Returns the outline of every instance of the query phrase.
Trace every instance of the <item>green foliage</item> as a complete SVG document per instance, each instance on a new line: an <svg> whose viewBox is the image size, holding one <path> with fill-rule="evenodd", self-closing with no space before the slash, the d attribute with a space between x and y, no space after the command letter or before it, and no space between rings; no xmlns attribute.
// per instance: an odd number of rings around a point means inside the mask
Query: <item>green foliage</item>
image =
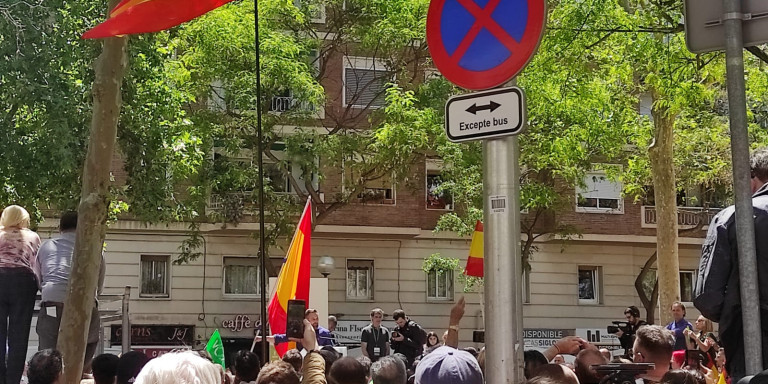
<svg viewBox="0 0 768 384"><path fill-rule="evenodd" d="M463 293L478 292L482 292L484 288L484 278L482 277L468 276L463 273L459 275L459 281L463 286Z"/></svg>
<svg viewBox="0 0 768 384"><path fill-rule="evenodd" d="M443 273L447 271L458 271L459 259L442 257L440 253L433 253L423 261L422 268L425 273L437 272L438 274Z"/></svg>
<svg viewBox="0 0 768 384"><path fill-rule="evenodd" d="M93 78L91 65L97 53L96 44L80 40L79 33L89 21L98 15L94 1L72 2L54 0L43 2L30 2L16 1L0 4L0 123L0 172L3 176L0 186L0 204L16 203L26 207L32 214L40 218L40 210L53 206L63 209L74 209L79 199L81 164L85 155L85 143L90 117L90 88ZM81 16L89 13L94 16L87 18Z"/></svg>
<svg viewBox="0 0 768 384"><path fill-rule="evenodd" d="M439 76L422 82L424 70L432 67L424 39L428 0L302 0L299 8L290 0L259 1L259 37L262 98L256 98L254 1L233 2L169 32L131 37L129 71L124 82L119 144L127 175L116 174L115 200L120 202L121 213L148 222L189 222L192 236L182 247L181 260L194 260L203 246L198 225L205 221L237 226L257 209L258 169L255 104L262 106L266 171L265 199L270 243L291 232L306 198L314 199L317 223L361 194L367 183L385 180L408 185L416 162L427 158L440 159L444 165L442 190L453 195L454 210L440 217L436 230L451 230L467 236L482 217L482 143L449 143L443 133L444 103L449 96L463 92ZM647 149L655 134L652 119L637 113L652 94L652 110L660 116L675 116L675 164L679 187L700 186L702 203L727 201L730 191L730 156L723 54L692 55L684 48L679 1L558 0L550 3L547 32L536 55L517 81L527 94L528 131L520 137L522 228L531 240L522 246L526 264L536 237L549 232L565 239L578 234L578 228L558 222L556 213L573 208L573 191L594 163L623 165L608 175L623 182L626 194L641 199L649 194L650 175ZM0 3L0 117L0 204L20 203L40 218L42 208L73 209L77 204L91 108L92 65L101 43L80 40L78 35L104 18L103 1L52 1ZM351 56L372 57L387 70L386 106L380 109L332 108L321 80L328 72L328 62ZM768 142L768 72L764 64L747 55L746 72L751 141L754 148ZM320 203L318 185L326 179L326 171L344 169L344 190ZM278 113L268 113L274 96L290 95L291 105ZM325 4L325 27L311 23ZM325 128L310 130L322 109ZM284 193L286 181L297 196Z"/></svg>

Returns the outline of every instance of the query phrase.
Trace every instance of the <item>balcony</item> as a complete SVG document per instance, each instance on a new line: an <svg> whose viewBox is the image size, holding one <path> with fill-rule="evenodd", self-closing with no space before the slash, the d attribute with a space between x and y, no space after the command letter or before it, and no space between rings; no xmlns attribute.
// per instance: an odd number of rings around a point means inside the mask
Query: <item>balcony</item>
<svg viewBox="0 0 768 384"><path fill-rule="evenodd" d="M212 194L209 198L206 211L210 213L227 214L237 213L248 216L258 214L258 191L247 191L245 192L236 192L225 194ZM288 197L296 204L302 204L306 202L297 194L288 192L278 192L276 194ZM321 202L324 202L325 197L323 192L318 192Z"/></svg>
<svg viewBox="0 0 768 384"><path fill-rule="evenodd" d="M683 207L678 207L677 218L678 216L678 225L680 229L688 229L696 227L700 220L704 221L702 228L702 230L707 230L708 226L712 219L722 208ZM641 228L657 228L657 211L655 206L641 206Z"/></svg>
<svg viewBox="0 0 768 384"><path fill-rule="evenodd" d="M271 101L269 111L277 114L289 111L296 111L314 114L318 118L324 118L324 112L323 108L315 108L315 106L308 102L299 100L291 96L274 96Z"/></svg>

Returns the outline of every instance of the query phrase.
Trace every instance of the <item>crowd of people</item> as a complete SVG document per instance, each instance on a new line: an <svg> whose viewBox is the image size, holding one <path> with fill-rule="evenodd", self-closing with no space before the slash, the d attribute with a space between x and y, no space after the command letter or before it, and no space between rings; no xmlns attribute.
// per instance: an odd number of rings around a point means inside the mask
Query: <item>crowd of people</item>
<svg viewBox="0 0 768 384"><path fill-rule="evenodd" d="M137 384L323 384L358 384L455 383L482 384L484 354L458 349L458 328L466 306L462 297L451 310L449 326L442 345L437 345L437 333L418 335L424 331L401 310L395 311L398 336L387 334L397 346L393 349L410 353L414 361L400 351L393 354L386 351L377 355L364 354L356 358L342 356L330 345L321 346L318 337L320 327L311 322L318 314L313 310L307 310L302 338L285 338L296 343L304 350L294 349L288 350L281 359L262 366L258 355L246 350L238 351L227 370L213 362L205 351L185 351L171 352L148 361L141 352L132 351L120 356L105 354L97 356L92 361L92 379L83 380L82 384L132 383ZM63 367L61 355L56 349L46 349L36 353L28 363L27 378L29 384L60 384ZM417 346L411 336L434 344ZM381 318L381 309L372 310L372 319ZM268 341L277 342L285 335L274 335ZM379 335L383 337L386 328L381 327Z"/></svg>
<svg viewBox="0 0 768 384"><path fill-rule="evenodd" d="M605 349L600 349L580 338L573 336L569 336L557 341L545 352L525 351L525 375L528 382L538 384L564 383L571 384L595 384L607 382L618 383L627 377L642 379L644 383L685 384L728 384L733 381L727 370L724 350L712 330L712 322L700 315L693 326L685 318L685 306L679 302L674 302L670 309L674 317L673 321L665 327L645 323L621 332L621 337L631 340L631 347L625 350L624 354L615 356ZM572 364L565 361L563 354L576 355ZM624 312L633 316L638 314L636 307L630 307ZM644 363L639 365L629 366L621 364ZM678 331L681 324L688 323Z"/></svg>
<svg viewBox="0 0 768 384"><path fill-rule="evenodd" d="M457 383L484 384L485 350L476 351L472 348L458 349L458 332L466 303L462 297L451 310L449 324L442 343L438 343L436 332L425 333L426 341L418 349L411 348L392 353L384 351L378 355L369 352L357 357L342 357L330 344L320 345L318 334L334 335L325 328L321 334L311 320L317 317L317 311L308 310L304 322L303 338L286 338L302 348L288 350L281 359L262 366L258 355L246 350L237 352L227 370L213 363L205 351L182 351L168 353L149 361L141 352L132 351L119 357L107 354L97 356L92 362L93 378L82 383L105 384L122 383L155 384L177 383L220 384L407 384ZM712 322L700 315L693 325L684 327L678 339L675 329L684 320L685 306L677 301L670 310L678 315L667 327L644 324L622 335L631 339L631 347L624 355L614 356L608 351L575 336L567 336L557 341L544 351L528 350L524 352L524 373L527 384L585 384L618 383L622 374L630 374L633 380L639 377L644 383L681 384L732 384L725 365L725 354L712 330ZM62 370L61 355L55 349L47 349L37 353L28 363L28 384L61 384L58 380ZM391 333L380 325L381 309L371 310L371 324L364 333L369 333L378 327L380 337L396 332L401 334L400 344L416 335L421 328L400 310L395 312L397 326ZM641 371L627 370L627 363L641 363ZM566 362L565 355L576 356L572 363ZM413 351L413 362L403 352ZM413 332L403 334L407 326Z"/></svg>
<svg viewBox="0 0 768 384"><path fill-rule="evenodd" d="M380 324L385 314L377 307L370 312L371 322L361 333L361 357L341 357L333 348L335 337L332 331L319 327L317 311L310 309L305 313L303 338L295 339L276 334L266 339L275 343L294 341L305 351L291 350L279 361L261 366L258 356L248 351L239 351L230 372L226 372L203 353L192 351L169 353L148 362L131 351L122 356L101 355L92 360L93 348L87 348L85 368L93 371L93 383L120 383L279 384L308 383L356 384L457 383L480 384L484 382L485 350L458 349L459 323L464 313L464 301L462 297L452 308L442 344L438 344L436 332L427 333L400 309L392 314L397 325L391 332ZM734 209L731 205L713 218L703 246L694 304L703 313L692 325L687 319L684 303L676 302L670 307L674 320L665 327L642 323L638 308L631 306L624 311L628 324L616 332L626 353L617 357L573 335L560 339L543 352L533 350L524 352L524 372L527 384L565 383L570 384L624 383L640 379L647 384L733 384L746 375L744 337L739 286L738 249L735 240ZM0 219L0 342L6 348L0 348L0 384L16 384L22 379L36 292L42 290L42 300L37 329L41 341L40 350L28 363L28 381L32 384L58 384L63 366L61 355L55 348L72 257L77 216L73 213L63 215L60 224L61 236L42 244L38 235L29 229L30 216L22 207L14 205L4 208ZM768 147L753 152L750 162L756 234L768 231ZM751 335L762 343L764 366L768 361L768 283L759 286L760 313L763 325L759 335ZM764 279L768 269L764 255L768 254L768 236L757 236L756 241L758 260L758 278ZM121 363L130 368L132 374L120 376ZM719 323L719 339L714 335L712 320ZM575 355L573 364L565 362L564 354ZM103 262L100 282L103 287ZM122 362L132 357L131 364Z"/></svg>
<svg viewBox="0 0 768 384"><path fill-rule="evenodd" d="M59 225L60 235L43 243L37 234L30 229L30 215L22 206L10 205L3 210L0 216L0 299L0 345L6 346L0 349L0 384L18 384L22 378L28 346L28 342L37 292L41 292L40 311L37 318L36 331L39 338L38 350L54 350L57 346L60 325L63 315L74 250L77 212L66 212L61 216ZM84 365L84 372L89 372L99 339L100 321L98 314L98 302L94 301L88 335ZM104 289L105 263L102 257L98 288L95 297Z"/></svg>

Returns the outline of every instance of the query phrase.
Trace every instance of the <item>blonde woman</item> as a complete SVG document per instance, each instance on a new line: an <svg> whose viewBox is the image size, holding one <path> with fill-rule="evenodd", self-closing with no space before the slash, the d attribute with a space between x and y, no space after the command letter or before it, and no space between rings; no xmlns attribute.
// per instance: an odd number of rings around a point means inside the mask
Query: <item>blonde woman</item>
<svg viewBox="0 0 768 384"><path fill-rule="evenodd" d="M694 324L694 330L685 329L684 333L692 347L691 349L697 349L706 353L709 357L709 365L714 364L716 353L718 348L717 344L717 340L713 332L714 329L712 321L703 316L699 316Z"/></svg>
<svg viewBox="0 0 768 384"><path fill-rule="evenodd" d="M5 208L0 216L0 347L0 372L6 376L0 378L0 382L9 383L18 383L21 379L27 351L28 341L36 294L38 289L38 280L36 276L36 254L41 243L38 234L28 229L31 220L29 214L23 207L12 205Z"/></svg>

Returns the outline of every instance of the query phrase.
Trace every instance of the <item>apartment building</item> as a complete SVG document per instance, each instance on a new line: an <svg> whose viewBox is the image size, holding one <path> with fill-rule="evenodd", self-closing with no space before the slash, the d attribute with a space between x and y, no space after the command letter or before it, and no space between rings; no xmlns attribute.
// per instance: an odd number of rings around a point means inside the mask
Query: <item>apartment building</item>
<svg viewBox="0 0 768 384"><path fill-rule="evenodd" d="M430 174L428 162L415 165L422 177L423 191L393 185L392 199L353 203L336 212L316 227L312 235L312 305L321 309L321 325L329 313L339 318L338 338L354 352L360 329L367 325L370 308L379 307L389 314L400 307L426 329L440 333L447 325L449 310L459 296L464 295L468 304L460 335L461 345L472 345L472 330L483 328L481 293L463 291L458 270L441 275L422 271L423 260L434 253L460 260L460 268L466 261L470 240L451 233L432 231L438 215L450 209L450 197L429 196ZM106 293L122 293L125 286L131 286L130 315L135 346L155 355L180 346L202 347L215 329L220 330L229 351L250 347L260 312L258 261L257 223L241 223L236 226L202 225L202 257L180 266L173 263L187 234L185 224L148 226L131 220L121 220L111 226L106 239ZM636 277L655 250L655 207L636 204L620 197L618 187L597 173L588 175L594 188L573 192L573 211L561 212L560 220L572 222L582 230L582 236L566 242L548 239L536 243L538 250L531 256L531 270L521 278L524 295L523 315L527 347L544 347L563 335L576 334L615 348L619 343L604 332L607 325L622 318L625 306L637 305L646 316L634 285ZM690 302L704 229L696 229L679 240L682 301ZM680 226L690 225L699 208L680 207ZM119 323L105 324L107 338L119 346ZM336 265L328 272L317 268L318 258L331 255ZM41 238L55 235L55 222L46 220L40 227ZM285 256L279 248L270 250L270 260L277 268ZM689 305L688 318L696 317L696 309ZM184 337L173 339L175 332L184 332ZM390 316L384 325L394 326ZM113 309L119 302L104 305Z"/></svg>

